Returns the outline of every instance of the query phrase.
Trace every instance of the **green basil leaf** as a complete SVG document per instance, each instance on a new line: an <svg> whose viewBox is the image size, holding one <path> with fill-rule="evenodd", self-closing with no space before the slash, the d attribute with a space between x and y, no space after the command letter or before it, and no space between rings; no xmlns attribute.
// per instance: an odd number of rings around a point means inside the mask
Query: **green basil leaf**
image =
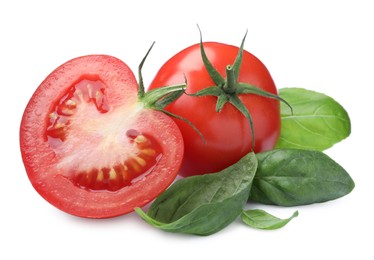
<svg viewBox="0 0 374 260"><path fill-rule="evenodd" d="M274 150L257 154L258 162L258 167L251 190L249 199L265 204L273 204L283 206L305 205L315 203L323 202L339 198L351 192L355 186L354 182L347 172L338 164L322 152L318 151L291 149L276 149Z"/></svg>
<svg viewBox="0 0 374 260"><path fill-rule="evenodd" d="M346 111L340 104L330 97L320 93L300 88L285 88L279 90L279 96L287 101L293 109L293 114L289 107L281 102L281 133L276 148L291 148L315 150L323 151L349 136L351 131L351 126L349 117Z"/></svg>
<svg viewBox="0 0 374 260"><path fill-rule="evenodd" d="M248 198L253 179L257 168L257 160L254 153L249 153L236 163L220 172L190 177L178 180L172 185L153 202L146 214L139 207L135 210L146 222L155 227L171 232L186 233L200 235L207 235L212 234L224 228L239 216Z"/></svg>
<svg viewBox="0 0 374 260"><path fill-rule="evenodd" d="M257 209L253 209L255 210L246 210L242 212L241 218L244 223L251 227L259 229L272 230L282 228L294 218L298 216L298 211L295 211L292 216L286 219L281 219L274 216L270 214L263 210Z"/></svg>

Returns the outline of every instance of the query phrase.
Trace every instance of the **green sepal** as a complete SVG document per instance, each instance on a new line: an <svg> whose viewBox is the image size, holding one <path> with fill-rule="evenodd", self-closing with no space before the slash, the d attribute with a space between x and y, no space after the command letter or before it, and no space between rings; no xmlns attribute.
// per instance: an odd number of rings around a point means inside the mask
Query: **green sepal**
<svg viewBox="0 0 374 260"><path fill-rule="evenodd" d="M232 68L234 72L236 81L238 81L240 71L242 60L243 53L245 40L247 35L248 30L247 32L246 30L245 36L244 36L240 46L238 54L235 60L233 66L232 64Z"/></svg>
<svg viewBox="0 0 374 260"><path fill-rule="evenodd" d="M247 108L239 98L237 95L231 95L230 98L229 102L243 114L247 119L249 123L251 131L252 141L252 149L254 148L255 144L255 139L254 126L252 118Z"/></svg>
<svg viewBox="0 0 374 260"><path fill-rule="evenodd" d="M168 95L164 96L155 103L156 106L159 107L165 108L165 107L173 102L183 95L185 93L185 89L184 89L169 93Z"/></svg>
<svg viewBox="0 0 374 260"><path fill-rule="evenodd" d="M214 87L208 87L199 91L195 93L191 94L186 93L187 95L192 96L198 97L209 96L216 96L217 98L216 108L216 112L220 112L224 105L229 101L229 97L228 96L224 91L223 89L216 86L212 86Z"/></svg>
<svg viewBox="0 0 374 260"><path fill-rule="evenodd" d="M291 105L284 99L279 96L266 91L253 85L246 83L238 83L236 91L237 94L253 94L269 98L275 99L282 102L290 108L291 114L293 113L293 110Z"/></svg>
<svg viewBox="0 0 374 260"><path fill-rule="evenodd" d="M224 94L224 91L220 88L216 86L211 86L213 87L208 87L201 90L197 92L193 93L185 93L189 96L194 96L198 97L207 96L214 96L218 97L223 94Z"/></svg>
<svg viewBox="0 0 374 260"><path fill-rule="evenodd" d="M180 85L167 86L153 89L143 94L144 95L140 98L143 103L144 103L146 107L158 109L156 108L163 108L177 99L183 94L186 88L186 84L182 84Z"/></svg>
<svg viewBox="0 0 374 260"><path fill-rule="evenodd" d="M140 99L144 96L145 92L144 84L142 75L142 71L141 73L144 64L149 54L155 43L156 42L153 42L148 50L146 54L140 63L138 67L138 81L139 79L138 88L138 98L140 98Z"/></svg>
<svg viewBox="0 0 374 260"><path fill-rule="evenodd" d="M230 97L227 95L225 94L223 94L219 96L218 97L216 104L216 109L215 107L216 112L221 112L221 111L226 103L229 101Z"/></svg>
<svg viewBox="0 0 374 260"><path fill-rule="evenodd" d="M214 67L208 59L203 46L202 39L202 34L200 29L199 26L198 27L200 34L200 49L203 62L211 78L217 86L222 86L224 85L226 81Z"/></svg>
<svg viewBox="0 0 374 260"><path fill-rule="evenodd" d="M185 118L170 112L162 108L155 108L153 109L158 110L168 115L169 116L183 121L189 125L193 128L196 133L197 131L197 133L203 141L205 143L206 143L206 139L205 138L199 129L191 122Z"/></svg>

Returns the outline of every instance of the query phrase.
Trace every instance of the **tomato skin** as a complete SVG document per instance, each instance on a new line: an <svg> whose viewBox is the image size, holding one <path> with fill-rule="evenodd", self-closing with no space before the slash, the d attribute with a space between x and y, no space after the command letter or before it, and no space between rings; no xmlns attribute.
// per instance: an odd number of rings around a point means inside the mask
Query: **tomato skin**
<svg viewBox="0 0 374 260"><path fill-rule="evenodd" d="M102 55L89 55L70 60L53 71L40 85L31 98L25 109L20 127L20 148L26 171L32 185L43 198L56 207L70 214L81 217L94 218L107 218L129 213L136 207L142 207L151 201L169 186L176 177L183 159L183 143L181 134L176 124L167 116L161 112L146 108L138 99L137 94L138 86L134 75L127 65L118 59L110 56ZM105 95L111 106L111 114L116 114L131 112L135 115L132 123L127 128L133 128L145 135L150 136L159 143L163 152L162 156L149 174L140 178L132 184L115 191L101 190L92 190L81 188L72 182L61 163L64 153L57 153L46 138L46 128L49 121L49 115L55 103L65 95L68 88L78 80L93 77L98 78L106 84ZM83 134L74 140L69 140L72 144L76 143L78 148L84 141L96 142ZM86 161L83 155L81 159L84 165L96 166L96 161ZM106 113L99 118L92 118L99 120L105 119ZM110 154L111 150L104 150L104 154ZM98 152L97 161L100 161L100 152ZM108 136L101 136L105 139ZM134 113L133 108L137 109Z"/></svg>
<svg viewBox="0 0 374 260"><path fill-rule="evenodd" d="M252 149L252 141L250 127L247 119L235 108L228 102L219 113L215 110L217 98L212 96L196 97L184 95L166 108L166 109L191 121L201 132L206 140L206 144L201 138L189 125L182 121L176 120L184 138L185 146L185 155L180 174L186 176L216 172L233 164ZM194 93L198 91L215 85L208 73L201 58L200 45L196 44L181 51L167 61L160 69L151 83L149 89L151 89L187 81L187 93ZM251 114L254 123L255 141L254 151L259 152L272 149L278 140L280 132L280 114L279 101L254 95L241 95L239 97ZM273 80L268 70L260 60L245 50L244 53L238 81L252 84L273 94L277 94L277 90ZM222 76L226 78L226 66L233 64L239 50L237 47L215 42L205 42L203 45L207 56L213 66Z"/></svg>

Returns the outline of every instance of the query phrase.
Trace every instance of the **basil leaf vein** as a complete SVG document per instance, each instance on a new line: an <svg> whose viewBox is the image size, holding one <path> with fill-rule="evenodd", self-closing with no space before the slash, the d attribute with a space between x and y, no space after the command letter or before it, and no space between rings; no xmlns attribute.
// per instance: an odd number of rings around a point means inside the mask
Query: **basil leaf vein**
<svg viewBox="0 0 374 260"><path fill-rule="evenodd" d="M317 150L322 151L330 147L344 139L350 135L351 129L350 119L345 109L336 101L327 95L317 92L300 88L284 88L279 90L279 96L286 100L292 106L293 114L287 105L281 103L281 133L276 148L291 148Z"/></svg>
<svg viewBox="0 0 374 260"><path fill-rule="evenodd" d="M140 208L135 209L138 214L149 224L165 231L201 235L208 235L219 231L236 219L241 213L243 206L246 204L257 167L257 159L254 153L249 153L236 163L220 172L190 177L178 180L172 185L153 202L147 213L143 212Z"/></svg>
<svg viewBox="0 0 374 260"><path fill-rule="evenodd" d="M255 210L243 210L241 217L242 221L247 225L254 228L260 229L271 230L278 229L283 227L287 224L294 218L298 216L298 211L295 211L292 216L286 219L281 219L270 214L263 210L257 209L253 209Z"/></svg>
<svg viewBox="0 0 374 260"><path fill-rule="evenodd" d="M296 149L277 149L270 151L256 154L258 161L258 168L253 183L249 198L251 200L266 204L273 204L283 206L289 206L304 205L323 202L336 199L346 195L352 191L355 185L353 180L343 167L342 167L324 153L319 151L304 150Z"/></svg>

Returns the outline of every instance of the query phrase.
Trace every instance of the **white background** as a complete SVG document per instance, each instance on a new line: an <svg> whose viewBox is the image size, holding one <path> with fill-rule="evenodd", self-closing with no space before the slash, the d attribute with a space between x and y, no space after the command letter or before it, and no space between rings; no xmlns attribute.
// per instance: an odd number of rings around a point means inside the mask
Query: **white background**
<svg viewBox="0 0 374 260"><path fill-rule="evenodd" d="M1 163L0 184L0 259L52 259L124 259L133 258L194 259L213 258L240 259L340 259L373 259L373 203L373 122L374 28L374 10L370 1L251 1L221 0L207 1L166 1L162 0L146 1L15 1L0 2L0 66L1 98L0 157ZM21 160L18 139L21 116L29 98L44 78L59 65L74 57L89 54L109 54L124 60L134 71L152 42L157 41L144 67L145 84L149 83L161 65L172 55L199 40L197 22L202 29L204 40L239 45L247 28L248 34L245 48L261 59L271 72L278 87L301 87L326 93L342 104L350 114L352 125L352 135L326 152L349 172L356 183L354 191L344 198L323 204L291 208L264 207L256 205L280 217L287 217L299 209L299 216L282 229L274 231L264 231L247 228L239 220L215 235L202 237L166 233L149 226L135 214L104 220L90 220L70 216L52 207L35 192L28 179Z"/></svg>

